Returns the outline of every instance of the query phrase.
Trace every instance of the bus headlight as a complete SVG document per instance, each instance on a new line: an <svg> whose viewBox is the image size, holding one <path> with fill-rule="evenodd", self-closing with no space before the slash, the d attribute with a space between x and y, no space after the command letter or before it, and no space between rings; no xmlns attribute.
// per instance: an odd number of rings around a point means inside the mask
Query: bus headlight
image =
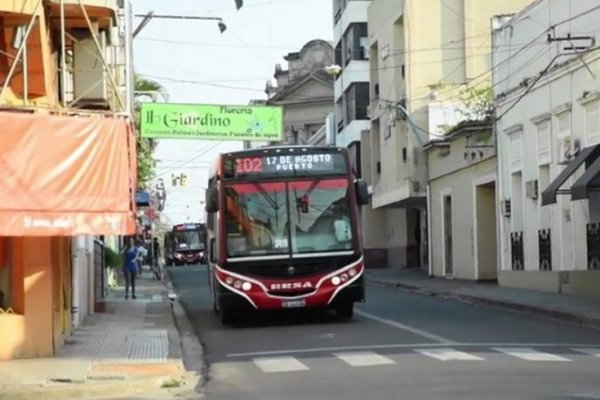
<svg viewBox="0 0 600 400"><path fill-rule="evenodd" d="M247 292L251 290L252 288L252 284L248 282L244 282L242 285L242 289Z"/></svg>
<svg viewBox="0 0 600 400"><path fill-rule="evenodd" d="M242 286L242 281L236 280L234 284L234 288L236 289L240 289Z"/></svg>
<svg viewBox="0 0 600 400"><path fill-rule="evenodd" d="M234 280L233 278L228 276L227 278L226 276L225 282L226 284L231 286L232 284L233 286Z"/></svg>
<svg viewBox="0 0 600 400"><path fill-rule="evenodd" d="M357 271L353 268L349 270L348 273L350 277L354 277L357 273Z"/></svg>
<svg viewBox="0 0 600 400"><path fill-rule="evenodd" d="M341 283L341 279L337 276L335 276L331 279L331 283L336 286L340 284Z"/></svg>

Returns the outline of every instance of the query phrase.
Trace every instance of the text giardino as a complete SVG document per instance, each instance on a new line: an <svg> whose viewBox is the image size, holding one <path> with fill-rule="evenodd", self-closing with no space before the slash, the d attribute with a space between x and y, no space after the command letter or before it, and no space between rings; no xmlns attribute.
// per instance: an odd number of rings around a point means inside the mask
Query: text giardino
<svg viewBox="0 0 600 400"><path fill-rule="evenodd" d="M203 115L196 112L171 112L160 115L153 111L148 112L146 118L148 123L155 123L158 118L166 128L192 127L197 126L220 127L229 127L233 121L227 116L221 116L224 114L253 114L253 110L249 108L222 106L219 109L220 115L214 115L210 113L207 113Z"/></svg>

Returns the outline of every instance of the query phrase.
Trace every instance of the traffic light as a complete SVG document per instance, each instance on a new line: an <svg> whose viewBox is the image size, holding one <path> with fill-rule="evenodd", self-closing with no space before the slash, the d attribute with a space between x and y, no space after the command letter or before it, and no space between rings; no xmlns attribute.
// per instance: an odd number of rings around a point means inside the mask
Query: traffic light
<svg viewBox="0 0 600 400"><path fill-rule="evenodd" d="M187 175L183 173L181 173L180 176L180 185L182 186L186 186L187 184Z"/></svg>
<svg viewBox="0 0 600 400"><path fill-rule="evenodd" d="M309 199L308 195L303 195L299 200L299 207L302 213L308 213L309 211Z"/></svg>
<svg viewBox="0 0 600 400"><path fill-rule="evenodd" d="M180 178L181 177L175 176L177 175L172 174L172 186L174 187L178 186L178 182Z"/></svg>

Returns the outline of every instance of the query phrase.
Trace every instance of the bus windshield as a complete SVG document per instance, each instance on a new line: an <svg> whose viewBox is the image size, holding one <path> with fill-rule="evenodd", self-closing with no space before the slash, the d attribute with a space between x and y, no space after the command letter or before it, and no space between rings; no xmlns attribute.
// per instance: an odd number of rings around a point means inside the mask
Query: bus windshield
<svg viewBox="0 0 600 400"><path fill-rule="evenodd" d="M348 183L345 179L323 179L317 179L287 182L258 182L231 184L226 189L226 217L228 257L242 257L266 255L292 255L352 250L352 235Z"/></svg>
<svg viewBox="0 0 600 400"><path fill-rule="evenodd" d="M172 247L174 251L183 250L201 250L205 247L199 231L193 230L189 231L181 231L172 233Z"/></svg>

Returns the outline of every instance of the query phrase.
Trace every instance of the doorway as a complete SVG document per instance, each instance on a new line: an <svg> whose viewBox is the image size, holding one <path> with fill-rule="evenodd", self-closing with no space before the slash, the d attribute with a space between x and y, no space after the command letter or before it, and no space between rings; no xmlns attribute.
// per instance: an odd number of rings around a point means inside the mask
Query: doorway
<svg viewBox="0 0 600 400"><path fill-rule="evenodd" d="M497 265L497 235L496 194L495 181L475 186L475 213L476 267L476 276L477 280L481 280L496 281L498 276Z"/></svg>
<svg viewBox="0 0 600 400"><path fill-rule="evenodd" d="M453 268L453 258L452 217L452 198L449 194L443 196L442 202L444 245L444 272L447 277L453 277L454 273Z"/></svg>

